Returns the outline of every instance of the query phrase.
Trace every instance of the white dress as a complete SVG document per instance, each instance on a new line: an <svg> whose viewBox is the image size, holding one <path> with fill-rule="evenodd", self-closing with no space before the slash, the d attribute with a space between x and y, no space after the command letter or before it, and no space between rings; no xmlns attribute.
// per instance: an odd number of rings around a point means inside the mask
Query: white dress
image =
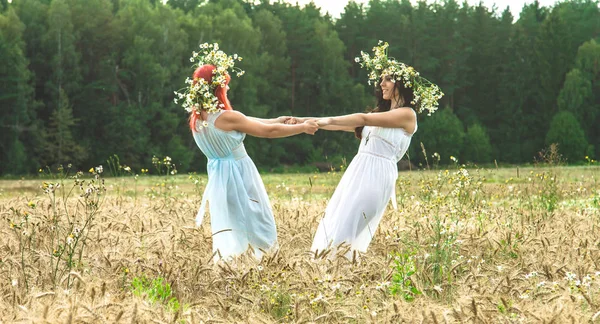
<svg viewBox="0 0 600 324"><path fill-rule="evenodd" d="M391 200L395 209L397 208L395 190L395 184L398 176L397 163L405 154L410 144L412 135L400 128L388 128L365 126L362 132L362 137L357 155L353 159L348 167L328 204L324 216L317 229L311 249L313 252L336 247L343 242L349 244L351 249L345 256L351 258L353 249L362 253L366 251L376 231L386 207ZM413 134L418 129L416 124Z"/></svg>
<svg viewBox="0 0 600 324"><path fill-rule="evenodd" d="M257 258L262 256L261 250L268 250L277 246L277 235L275 223L269 199L261 178L255 165L246 152L243 142L246 134L236 131L224 131L215 127L215 120L228 111L222 111L209 115L207 119L208 126L200 128L192 134L200 150L208 157L208 182L204 192L200 209L196 217L196 225L200 226L204 217L206 203L209 203L213 245L213 252L218 252L214 260L227 259L241 254L252 248Z"/></svg>

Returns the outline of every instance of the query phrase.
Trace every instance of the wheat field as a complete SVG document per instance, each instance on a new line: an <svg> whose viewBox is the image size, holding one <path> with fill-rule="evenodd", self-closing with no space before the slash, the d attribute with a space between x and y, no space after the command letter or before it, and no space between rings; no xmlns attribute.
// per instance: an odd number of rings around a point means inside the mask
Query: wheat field
<svg viewBox="0 0 600 324"><path fill-rule="evenodd" d="M209 220L197 229L193 222L207 178L203 175L129 175L117 172L118 177L107 177L97 169L77 174L64 170L42 173L39 179L0 181L0 322L13 323L425 323L600 323L600 191L598 166L556 167L548 165L503 169L486 169L454 165L433 170L400 172L397 184L398 209L388 208L367 253L351 258L333 257L328 250L316 255L309 251L313 234L342 172L303 174L263 174L278 228L278 248L258 261L249 253L228 263L214 263Z"/></svg>

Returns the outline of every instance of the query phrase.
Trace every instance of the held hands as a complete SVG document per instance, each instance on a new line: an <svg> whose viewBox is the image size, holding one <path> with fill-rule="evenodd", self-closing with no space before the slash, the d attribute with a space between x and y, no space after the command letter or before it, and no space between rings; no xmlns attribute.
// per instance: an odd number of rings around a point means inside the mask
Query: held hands
<svg viewBox="0 0 600 324"><path fill-rule="evenodd" d="M332 123L332 117L320 118L310 118L312 119L304 118L299 118L291 116L281 116L277 118L277 122L290 125L303 124L305 127L305 133L312 135L320 128L324 127Z"/></svg>
<svg viewBox="0 0 600 324"><path fill-rule="evenodd" d="M292 125L304 123L309 120L317 122L320 128L321 127L329 125L333 122L331 117L317 118L307 119L309 118L299 118L291 116L281 116L277 118L277 122L280 123Z"/></svg>
<svg viewBox="0 0 600 324"><path fill-rule="evenodd" d="M302 119L290 116L281 116L277 118L277 122L279 123L291 125L302 125L303 127L303 132L310 135L314 135L319 128L319 126L316 121L316 119L306 119L302 120Z"/></svg>
<svg viewBox="0 0 600 324"><path fill-rule="evenodd" d="M300 122L296 117L290 116L281 116L277 118L277 122L280 123L284 124L288 124L292 125L300 123Z"/></svg>
<svg viewBox="0 0 600 324"><path fill-rule="evenodd" d="M312 120L307 120L302 123L302 124L304 127L304 132L311 135L314 135L319 128L319 126L315 120L314 119Z"/></svg>
<svg viewBox="0 0 600 324"><path fill-rule="evenodd" d="M328 117L324 118L320 118L316 119L316 121L319 127L324 127L330 125L332 122L332 118Z"/></svg>

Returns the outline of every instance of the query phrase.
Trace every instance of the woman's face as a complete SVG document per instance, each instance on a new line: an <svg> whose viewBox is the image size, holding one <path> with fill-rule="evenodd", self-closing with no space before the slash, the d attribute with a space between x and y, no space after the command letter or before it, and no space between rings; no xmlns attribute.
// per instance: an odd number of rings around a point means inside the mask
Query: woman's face
<svg viewBox="0 0 600 324"><path fill-rule="evenodd" d="M391 100L392 96L393 96L395 83L394 83L389 75L382 76L380 84L382 91L383 99L387 100ZM397 88L396 90L396 96L397 94Z"/></svg>

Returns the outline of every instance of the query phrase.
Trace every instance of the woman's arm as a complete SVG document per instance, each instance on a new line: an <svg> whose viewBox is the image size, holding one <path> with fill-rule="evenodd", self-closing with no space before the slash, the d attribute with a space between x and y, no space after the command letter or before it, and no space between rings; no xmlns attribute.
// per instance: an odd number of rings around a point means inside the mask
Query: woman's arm
<svg viewBox="0 0 600 324"><path fill-rule="evenodd" d="M330 125L319 125L319 129L322 129L332 131L341 131L354 132L356 127L348 126ZM317 121L319 120L318 118Z"/></svg>
<svg viewBox="0 0 600 324"><path fill-rule="evenodd" d="M226 131L230 131L234 130L248 134L252 136L266 138L277 138L286 137L302 133L305 133L313 135L318 130L318 126L315 121L307 121L303 123L294 125L278 124L266 124L258 121L253 118L249 118L237 111L228 111L220 115L215 122L215 126L220 129Z"/></svg>
<svg viewBox="0 0 600 324"><path fill-rule="evenodd" d="M332 131L341 131L354 132L355 128L355 127L348 126L334 125L320 125L319 129L322 129ZM284 122L291 124L298 123L302 123L308 120L318 120L322 118L320 117L288 117L291 118Z"/></svg>
<svg viewBox="0 0 600 324"><path fill-rule="evenodd" d="M285 116L281 116L276 118L269 118L269 119L247 116L248 119L251 119L265 124L269 124L286 123L287 120L294 117Z"/></svg>
<svg viewBox="0 0 600 324"><path fill-rule="evenodd" d="M330 126L347 127L374 126L390 128L402 128L411 133L414 129L416 117L412 109L404 108L400 108L380 113L359 113L333 117L321 118L317 120L317 122L321 128Z"/></svg>

